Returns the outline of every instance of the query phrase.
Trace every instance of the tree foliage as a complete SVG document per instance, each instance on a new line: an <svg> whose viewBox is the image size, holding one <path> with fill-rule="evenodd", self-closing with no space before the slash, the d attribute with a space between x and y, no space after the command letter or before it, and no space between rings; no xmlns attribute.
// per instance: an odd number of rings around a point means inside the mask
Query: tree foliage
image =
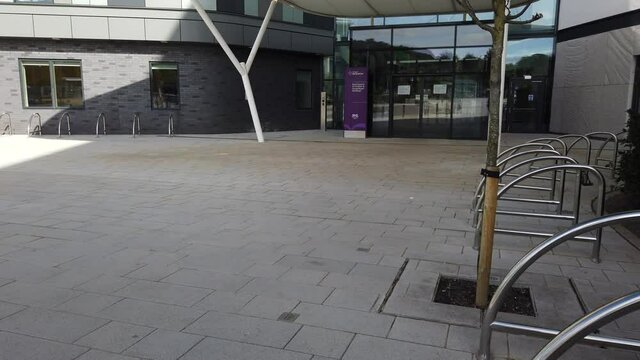
<svg viewBox="0 0 640 360"><path fill-rule="evenodd" d="M640 201L640 117L639 113L629 110L629 118L627 124L627 139L622 151L620 164L617 176L622 185L622 189L624 193L634 197L636 203Z"/></svg>

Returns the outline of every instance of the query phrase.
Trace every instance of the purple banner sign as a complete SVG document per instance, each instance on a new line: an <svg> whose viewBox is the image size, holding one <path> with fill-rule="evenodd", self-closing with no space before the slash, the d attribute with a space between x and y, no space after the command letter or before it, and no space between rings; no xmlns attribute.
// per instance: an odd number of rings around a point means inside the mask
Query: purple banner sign
<svg viewBox="0 0 640 360"><path fill-rule="evenodd" d="M345 70L344 106L344 130L353 131L366 131L367 124L368 102L368 69L364 67L350 67Z"/></svg>

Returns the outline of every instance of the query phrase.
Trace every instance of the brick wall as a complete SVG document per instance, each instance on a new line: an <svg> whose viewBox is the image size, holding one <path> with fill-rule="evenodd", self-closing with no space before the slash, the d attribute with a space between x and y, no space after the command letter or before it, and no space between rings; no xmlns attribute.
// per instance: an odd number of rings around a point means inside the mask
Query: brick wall
<svg viewBox="0 0 640 360"><path fill-rule="evenodd" d="M12 39L0 39L0 112L12 111L15 131L19 134L26 134L27 120L36 111L42 115L44 134L57 134L57 122L64 109L23 109L20 82L19 59L73 59L82 61L82 69L85 109L72 110L72 133L77 134L93 134L98 112L107 113L107 127L110 133L130 133L133 112L140 112L142 133L153 134L166 133L169 110L151 110L149 70L149 61L170 61L179 63L181 109L173 111L176 117L176 131L183 134L248 132L254 130L239 75L218 46L201 44L174 44L104 41L68 41ZM320 56L270 50L260 50L251 74L257 104L264 131L311 129L319 128L319 94L321 90L322 60ZM295 91L296 69L313 70L314 103L312 110L297 110L295 104ZM248 48L233 48L241 61L248 55Z"/></svg>

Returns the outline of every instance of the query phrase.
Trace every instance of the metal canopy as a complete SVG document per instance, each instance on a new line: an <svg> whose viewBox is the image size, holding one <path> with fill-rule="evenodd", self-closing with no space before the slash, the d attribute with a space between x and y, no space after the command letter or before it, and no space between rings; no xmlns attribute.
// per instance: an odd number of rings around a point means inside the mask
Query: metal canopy
<svg viewBox="0 0 640 360"><path fill-rule="evenodd" d="M395 16L426 15L433 14L463 12L463 9L457 4L456 0L284 0L284 2L309 12L315 13L321 15L341 17L362 17ZM468 0L476 11L492 11L492 0ZM517 6L526 3L526 0L511 0L511 6Z"/></svg>

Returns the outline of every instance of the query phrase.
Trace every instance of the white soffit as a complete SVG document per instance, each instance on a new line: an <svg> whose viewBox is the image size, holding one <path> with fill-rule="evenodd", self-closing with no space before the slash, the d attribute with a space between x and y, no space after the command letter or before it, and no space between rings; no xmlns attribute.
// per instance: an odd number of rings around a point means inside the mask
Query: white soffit
<svg viewBox="0 0 640 360"><path fill-rule="evenodd" d="M309 12L323 15L341 17L366 17L389 16L401 16L420 15L463 12L463 9L457 4L456 0L283 0L288 3ZM492 0L468 0L477 12L492 10ZM517 6L527 2L527 0L512 0L512 6Z"/></svg>

